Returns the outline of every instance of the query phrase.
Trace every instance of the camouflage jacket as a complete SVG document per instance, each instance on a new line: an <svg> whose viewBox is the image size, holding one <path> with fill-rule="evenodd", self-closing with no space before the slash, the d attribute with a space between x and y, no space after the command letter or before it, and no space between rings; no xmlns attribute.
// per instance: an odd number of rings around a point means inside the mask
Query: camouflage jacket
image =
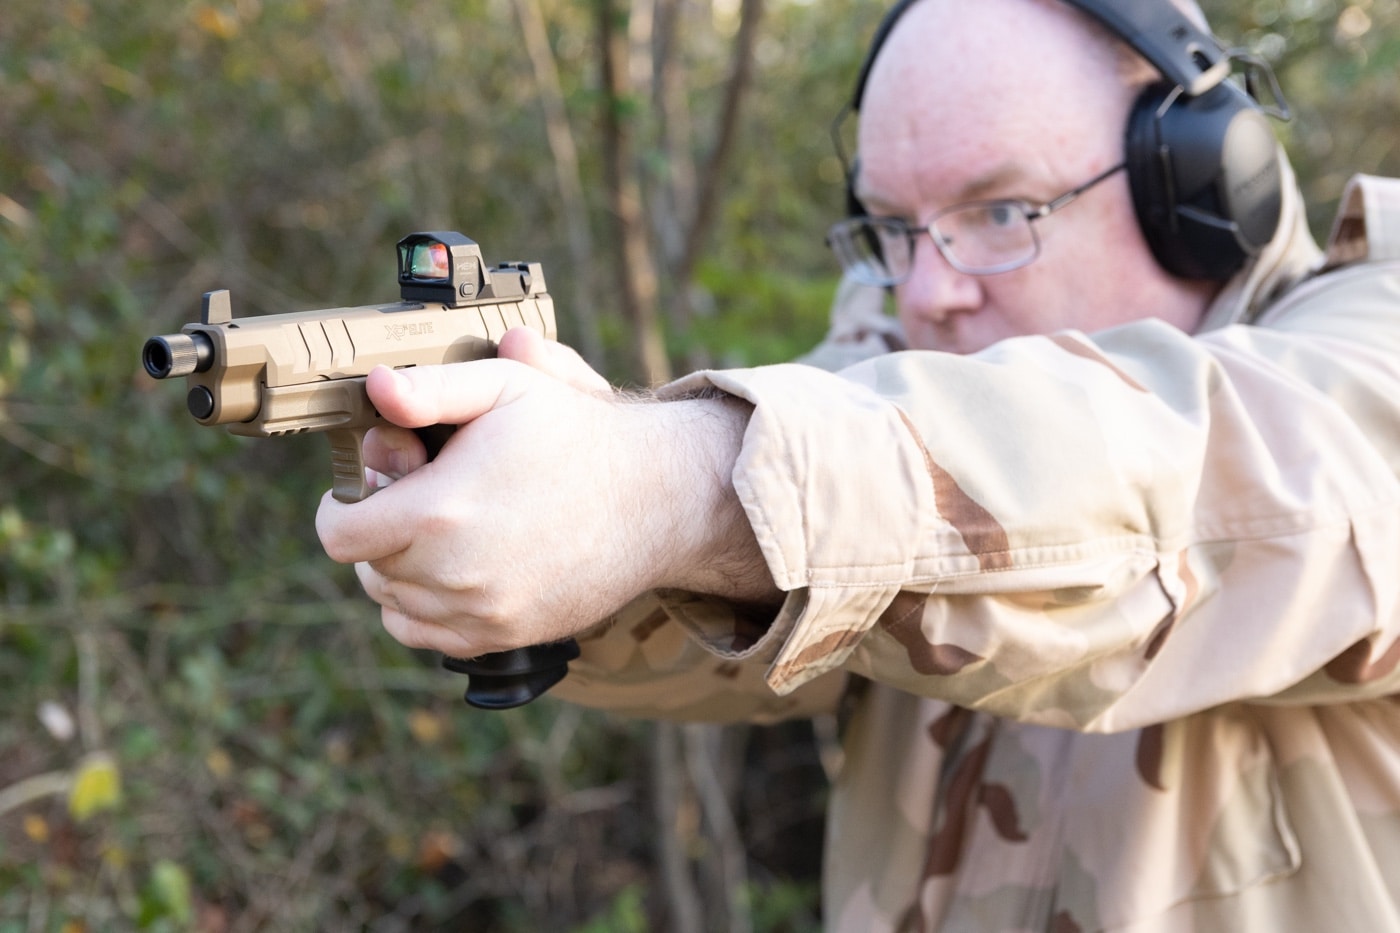
<svg viewBox="0 0 1400 933"><path fill-rule="evenodd" d="M1354 181L1324 258L1308 238L1297 198L1289 197L1285 233L1221 295L1193 337L1150 319L1092 335L1072 332L1008 340L972 357L894 349L899 337L871 296L848 290L816 362L828 367L871 356L835 373L797 364L694 375L670 391L711 384L755 404L734 480L785 602L776 619L753 619L726 603L675 592L635 604L590 632L561 696L639 715L766 721L853 705L829 816L823 908L828 929L847 931L1372 931L1400 929L1400 699L1400 545L1400 182Z"/></svg>

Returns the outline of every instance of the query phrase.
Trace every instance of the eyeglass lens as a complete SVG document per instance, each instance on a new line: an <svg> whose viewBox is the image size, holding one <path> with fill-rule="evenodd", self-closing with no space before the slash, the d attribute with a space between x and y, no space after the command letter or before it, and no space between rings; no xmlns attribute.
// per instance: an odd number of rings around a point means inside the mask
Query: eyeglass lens
<svg viewBox="0 0 1400 933"><path fill-rule="evenodd" d="M926 232L936 241L945 258L958 269L971 273L1003 271L1034 259L1037 247L1031 223L1022 205L1016 202L1000 201L963 205L941 214L927 230L912 228L900 220L883 218L853 218L833 229L833 244L843 265L871 284L892 284L904 278L911 268L916 237Z"/></svg>

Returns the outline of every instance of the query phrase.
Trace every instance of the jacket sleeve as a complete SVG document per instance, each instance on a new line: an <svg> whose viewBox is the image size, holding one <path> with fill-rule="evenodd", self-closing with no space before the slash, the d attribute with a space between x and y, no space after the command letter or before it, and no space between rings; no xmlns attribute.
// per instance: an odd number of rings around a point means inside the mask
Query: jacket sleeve
<svg viewBox="0 0 1400 933"><path fill-rule="evenodd" d="M624 715L681 721L768 723L836 711L845 692L846 673L838 668L805 681L793 690L776 693L765 679L768 663L751 648L762 635L765 620L751 620L726 603L677 594L644 594L578 638L582 656L570 663L569 674L550 693L559 699ZM685 624L699 602L705 602L704 615L711 629L725 631L724 638L706 639Z"/></svg>
<svg viewBox="0 0 1400 933"><path fill-rule="evenodd" d="M756 405L734 479L776 582L790 594L779 616L736 661L767 663L766 683L780 695L838 669L913 692L1035 723L1108 732L1171 719L1233 700L1315 703L1400 692L1400 263L1372 263L1306 283L1258 322L1192 337L1150 320L1093 336L1071 333L1009 340L971 358L928 352L895 352L832 375L795 365L699 375L680 388L707 381ZM714 649L732 637L721 607L698 600L673 612Z"/></svg>
<svg viewBox="0 0 1400 933"><path fill-rule="evenodd" d="M570 673L550 694L568 701L621 714L678 720L768 722L837 711L847 693L848 675L838 666L804 681L800 687L776 692L766 677L777 641L768 618L750 618L741 607L683 592L646 593L580 637L581 657L570 664ZM823 342L804 358L804 366L832 370L902 347L898 325L883 312L884 292L843 280L831 308L831 326Z"/></svg>

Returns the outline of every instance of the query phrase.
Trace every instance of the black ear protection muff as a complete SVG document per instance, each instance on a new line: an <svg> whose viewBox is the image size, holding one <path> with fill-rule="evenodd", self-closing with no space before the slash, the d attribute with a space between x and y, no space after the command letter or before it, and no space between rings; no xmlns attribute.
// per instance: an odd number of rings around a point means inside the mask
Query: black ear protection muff
<svg viewBox="0 0 1400 933"><path fill-rule="evenodd" d="M1125 130L1125 160L1137 219L1154 257L1165 270L1181 278L1225 281L1273 239L1281 217L1282 173L1275 136L1258 101L1228 80L1232 65L1231 54L1167 0L1062 0L1092 16L1161 71L1164 79L1145 88L1133 105ZM859 111L873 62L899 19L916 0L899 0L879 24L857 79L850 108ZM855 165L847 176L847 206L852 215L866 212L854 193Z"/></svg>

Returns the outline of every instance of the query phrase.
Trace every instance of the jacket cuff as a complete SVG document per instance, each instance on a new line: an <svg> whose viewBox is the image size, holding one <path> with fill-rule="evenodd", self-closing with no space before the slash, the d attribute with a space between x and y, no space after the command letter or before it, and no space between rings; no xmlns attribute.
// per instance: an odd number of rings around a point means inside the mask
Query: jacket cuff
<svg viewBox="0 0 1400 933"><path fill-rule="evenodd" d="M743 370L703 371L661 389L661 397L683 396L711 386L752 403L754 408L732 479L775 583L790 595L760 643L774 656L767 680L776 693L786 693L844 661L902 587L918 580L916 552L920 542L932 538L927 525L939 521L925 453L899 408L867 386L807 366L788 364ZM713 648L727 637L716 615L687 608L691 628Z"/></svg>

